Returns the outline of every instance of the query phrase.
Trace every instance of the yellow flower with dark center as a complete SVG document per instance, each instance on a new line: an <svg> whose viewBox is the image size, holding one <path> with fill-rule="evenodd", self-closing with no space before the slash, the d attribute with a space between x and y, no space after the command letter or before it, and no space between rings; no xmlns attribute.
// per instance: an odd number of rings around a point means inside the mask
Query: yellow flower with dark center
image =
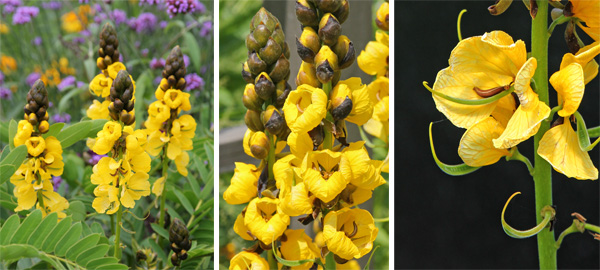
<svg viewBox="0 0 600 270"><path fill-rule="evenodd" d="M495 148L493 144L492 140L497 138L501 135L505 128L501 122L490 116L467 129L460 141L458 153L461 158L467 165L475 167L490 165L495 163L502 157L510 154L508 150Z"/></svg>
<svg viewBox="0 0 600 270"><path fill-rule="evenodd" d="M121 62L115 62L108 66L105 73L103 72L95 76L93 80L90 83L90 90L97 96L105 98L109 96L110 92L110 88L114 79L115 79L119 71L127 69Z"/></svg>
<svg viewBox="0 0 600 270"><path fill-rule="evenodd" d="M598 170L591 161L588 152L581 150L579 146L578 137L567 118L565 118L564 123L554 126L545 133L539 143L538 154L552 165L555 170L569 177L581 180L589 179L594 180L598 179Z"/></svg>
<svg viewBox="0 0 600 270"><path fill-rule="evenodd" d="M45 150L46 146L44 138L37 136L33 137L30 137L25 143L28 152L30 156L36 157L43 153L44 149Z"/></svg>
<svg viewBox="0 0 600 270"><path fill-rule="evenodd" d="M103 129L97 133L97 138L95 143L92 149L96 154L102 155L108 153L113 147L115 142L120 138L122 134L121 129L121 125L117 122L112 121L108 121L103 127Z"/></svg>
<svg viewBox="0 0 600 270"><path fill-rule="evenodd" d="M3 73L8 74L10 74L17 69L17 65L16 60L12 57L3 55L3 56L0 57L0 69Z"/></svg>
<svg viewBox="0 0 600 270"><path fill-rule="evenodd" d="M247 164L239 162L235 162L235 168L233 177L231 178L231 182L223 194L223 198L227 203L232 204L240 204L248 202L253 198L257 196L257 185L259 176L261 172L252 164Z"/></svg>
<svg viewBox="0 0 600 270"><path fill-rule="evenodd" d="M291 91L283 106L283 110L286 121L291 131L296 133L307 132L317 126L326 115L327 96L322 89L317 88L307 85L300 85L297 90Z"/></svg>
<svg viewBox="0 0 600 270"><path fill-rule="evenodd" d="M354 123L358 125L362 125L366 123L371 117L373 113L373 105L374 105L371 101L367 85L362 84L360 77L351 77L351 78L341 81L335 86L333 91L336 91L336 88L347 88L351 91L352 95L352 109L350 113L346 118L347 121Z"/></svg>
<svg viewBox="0 0 600 270"><path fill-rule="evenodd" d="M600 40L600 1L580 0L570 0L572 7L571 11L574 16L585 22L585 26L579 23L579 26L591 37L596 41Z"/></svg>
<svg viewBox="0 0 600 270"><path fill-rule="evenodd" d="M278 208L279 200L264 197L262 198L254 198L247 207L244 218L244 223L247 227L252 235L253 235L264 244L269 245L276 239L280 237L290 223L290 217L281 212Z"/></svg>
<svg viewBox="0 0 600 270"><path fill-rule="evenodd" d="M148 113L149 115L148 119L145 123L146 128L151 131L154 131L160 129L165 121L167 121L170 117L170 108L165 105L161 100L158 100L152 103L151 103L148 109Z"/></svg>
<svg viewBox="0 0 600 270"><path fill-rule="evenodd" d="M255 270L266 270L270 268L266 260L255 253L243 251L233 257L230 262L229 270L248 270L246 269Z"/></svg>
<svg viewBox="0 0 600 270"><path fill-rule="evenodd" d="M50 136L45 139L45 155L42 157L40 157L40 161L43 162L45 170L41 170L40 173L44 179L46 178L50 178L50 175L57 176L62 175L64 166L62 154L63 152L62 147L59 140L52 136ZM45 174L51 174L47 176Z"/></svg>
<svg viewBox="0 0 600 270"><path fill-rule="evenodd" d="M97 185L114 185L118 180L117 170L122 165L111 157L102 157L96 165L93 166L93 173L90 178L92 184Z"/></svg>
<svg viewBox="0 0 600 270"><path fill-rule="evenodd" d="M366 45L365 50L361 51L360 55L357 58L357 62L360 68L366 73L370 75L383 76L387 76L389 71L389 36L385 32L377 30L376 35L376 41L371 41Z"/></svg>
<svg viewBox="0 0 600 270"><path fill-rule="evenodd" d="M189 100L190 94L181 91L176 89L170 89L165 92L163 99L164 102L169 108L174 109L180 109L186 111L190 110L191 106Z"/></svg>
<svg viewBox="0 0 600 270"><path fill-rule="evenodd" d="M322 201L326 203L330 202L335 199L338 194L342 192L345 187L349 183L350 179L345 178L340 170L340 165L342 158L342 154L338 152L334 152L330 150L309 152L305 157L302 163L302 178L308 190L314 195Z"/></svg>
<svg viewBox="0 0 600 270"><path fill-rule="evenodd" d="M339 169L345 179L349 180L351 184L361 188L372 190L386 182L377 170L375 166L377 161L371 160L367 151L364 145L365 141L359 141L361 142L352 143L342 151L341 159L339 165Z"/></svg>
<svg viewBox="0 0 600 270"><path fill-rule="evenodd" d="M361 209L351 209L345 208L338 211L331 211L325 217L323 223L323 237L329 251L344 259L349 260L354 258L357 259L370 252L373 247L373 242L378 234L378 230L374 223L374 219L368 211Z"/></svg>
<svg viewBox="0 0 600 270"><path fill-rule="evenodd" d="M89 118L94 120L97 119L109 119L109 113L108 108L110 103L109 99L102 102L100 102L97 100L93 100L93 102L88 109L87 108L86 114Z"/></svg>
<svg viewBox="0 0 600 270"><path fill-rule="evenodd" d="M289 229L284 232L285 237L281 237L281 246L280 248L282 257L287 260L313 260L320 257L320 251L313 242L311 238L304 232L304 229L300 229L296 230ZM314 264L310 262L309 263L305 263L298 266L291 267L291 269L308 269Z"/></svg>
<svg viewBox="0 0 600 270"><path fill-rule="evenodd" d="M364 203L372 197L372 190L370 189L361 188L351 184L349 184L345 188L340 195L339 200L340 198L339 204L341 208L348 207L352 207ZM380 163L382 162L378 161Z"/></svg>
<svg viewBox="0 0 600 270"><path fill-rule="evenodd" d="M277 160L273 167L274 174L277 188L280 190L279 197L279 206L284 214L291 216L296 216L313 213L313 206L314 196L309 196L309 192L299 175L300 171L300 167L302 160L293 155L288 155L278 160Z"/></svg>
<svg viewBox="0 0 600 270"><path fill-rule="evenodd" d="M33 126L26 120L20 120L18 124L17 131L13 140L14 146L19 146L25 144L26 141L30 138L33 131Z"/></svg>

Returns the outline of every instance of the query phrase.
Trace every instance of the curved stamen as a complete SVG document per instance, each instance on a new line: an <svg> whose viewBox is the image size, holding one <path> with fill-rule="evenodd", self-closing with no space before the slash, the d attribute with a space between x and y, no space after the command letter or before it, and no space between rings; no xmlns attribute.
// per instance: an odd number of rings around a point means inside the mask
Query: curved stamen
<svg viewBox="0 0 600 270"><path fill-rule="evenodd" d="M494 96L501 92L509 89L511 87L508 85L504 86L500 86L498 87L485 90L483 90L477 87L474 87L473 90L481 97L485 98Z"/></svg>

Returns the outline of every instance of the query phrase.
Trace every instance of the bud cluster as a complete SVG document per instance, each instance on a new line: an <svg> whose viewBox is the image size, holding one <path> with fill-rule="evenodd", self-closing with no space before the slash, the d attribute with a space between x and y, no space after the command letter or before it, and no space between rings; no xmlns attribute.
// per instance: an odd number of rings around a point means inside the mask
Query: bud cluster
<svg viewBox="0 0 600 270"><path fill-rule="evenodd" d="M28 121L33 127L37 127L37 130L42 134L47 132L49 128L49 124L48 122L49 116L47 110L49 106L48 93L43 82L41 80L37 80L34 84L30 90L27 95L27 103L24 107L24 119Z"/></svg>
<svg viewBox="0 0 600 270"><path fill-rule="evenodd" d="M316 87L321 88L323 84L330 82L335 86L340 79L341 70L350 66L355 61L355 55L353 43L348 37L342 34L342 23L348 18L349 10L349 5L347 0L298 0L296 3L296 15L298 20L301 24L303 29L300 38L296 38L297 50L298 54L303 62L296 78L296 85L306 84Z"/></svg>
<svg viewBox="0 0 600 270"><path fill-rule="evenodd" d="M109 105L109 114L113 120L122 122L126 125L130 125L135 122L134 109L134 105L135 101L134 97L135 91L135 86L126 70L120 70L110 89L110 93L109 98L111 102Z"/></svg>
<svg viewBox="0 0 600 270"><path fill-rule="evenodd" d="M171 261L174 266L179 266L181 260L185 260L188 256L187 252L191 247L191 243L189 239L189 232L187 228L183 222L179 219L175 218L172 223L169 230L169 236L170 246L174 253L173 253L171 257Z"/></svg>
<svg viewBox="0 0 600 270"><path fill-rule="evenodd" d="M119 58L120 56L118 48L119 42L117 38L117 34L115 29L107 22L103 27L100 33L100 39L99 43L100 47L98 51L99 58L97 60L97 64L98 68L102 70L106 70L108 66L116 62L119 62Z"/></svg>

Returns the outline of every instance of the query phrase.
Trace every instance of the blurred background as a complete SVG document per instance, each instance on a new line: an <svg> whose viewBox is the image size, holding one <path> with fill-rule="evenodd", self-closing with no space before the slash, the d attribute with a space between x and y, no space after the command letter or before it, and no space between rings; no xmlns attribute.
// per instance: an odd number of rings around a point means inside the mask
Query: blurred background
<svg viewBox="0 0 600 270"><path fill-rule="evenodd" d="M239 252L253 244L240 238L233 230L234 220L246 205L229 205L222 198L222 194L229 185L235 167L234 162L252 163L257 165L259 161L248 156L243 152L242 143L243 136L247 128L244 123L244 116L246 110L241 101L246 82L241 77L242 65L247 58L246 37L249 33L250 20L262 6L278 18L283 28L290 51L290 77L288 81L292 88L296 89L295 80L301 61L296 51L296 37L300 37L301 29L295 14L295 1L219 1L219 37L220 41L219 56L219 90L220 182L220 223L219 227L220 265L223 269L229 267L229 259ZM350 16L342 26L342 34L347 36L353 43L357 57L369 41L375 40L374 14L383 1L349 1L350 9ZM371 262L371 269L388 269L389 227L387 222L376 222L379 232L374 246L379 246ZM389 218L388 185L382 185L374 190L373 198L360 206L369 210L375 218ZM360 70L356 62L342 72L342 79L359 76L364 84L371 82L372 78ZM347 122L349 136L348 142L361 141L361 135L356 125ZM371 158L381 160L385 159L387 152L381 148L369 149ZM293 229L310 228L313 224L303 226L293 219L291 223ZM363 268L370 254L358 261ZM369 136L371 142L379 139Z"/></svg>
<svg viewBox="0 0 600 270"><path fill-rule="evenodd" d="M499 16L491 16L486 9L495 1L401 1L395 3L396 32L395 107L396 138L395 153L396 158L395 223L395 268L538 268L536 237L515 240L504 233L499 220L502 208L510 195L517 191L523 192L512 200L506 211L506 221L515 228L523 230L535 227L534 185L525 165L520 162L501 160L497 163L462 177L448 176L439 169L433 160L429 145L428 128L430 122L434 122L432 130L436 152L440 160L448 164L462 164L457 152L459 141L465 130L455 127L436 108L430 93L423 87L422 82L427 80L432 87L438 71L448 66L448 57L458 42L456 23L458 15L463 8L469 11L462 16L462 38L480 35L495 30L505 31L515 40L522 39L530 51L530 39L531 19L528 11L521 1L515 1L505 13ZM556 237L573 222L570 213L579 212L592 224L600 224L599 181L569 179L553 171L553 201L557 210L555 233ZM600 243L587 233L567 235L558 251L558 267L598 269L600 265ZM589 128L599 125L599 79L597 77L587 85L583 101L579 109ZM549 41L549 75L557 72L563 55L568 52L564 37L565 24L556 27ZM519 151L533 161L533 138L519 145ZM599 167L599 151L597 147L589 153L595 166ZM578 33L587 45L593 40L578 28ZM556 91L550 89L551 107L556 105Z"/></svg>

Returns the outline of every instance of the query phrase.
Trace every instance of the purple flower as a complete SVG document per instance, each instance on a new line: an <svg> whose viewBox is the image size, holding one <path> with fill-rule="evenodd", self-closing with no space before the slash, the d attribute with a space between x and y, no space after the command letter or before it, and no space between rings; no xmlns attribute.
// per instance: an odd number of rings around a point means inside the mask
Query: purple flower
<svg viewBox="0 0 600 270"><path fill-rule="evenodd" d="M12 97L12 91L9 89L4 87L0 87L0 99L10 100Z"/></svg>
<svg viewBox="0 0 600 270"><path fill-rule="evenodd" d="M76 83L76 87L78 88L82 88L88 85L89 84L85 84L87 83L81 81L77 81Z"/></svg>
<svg viewBox="0 0 600 270"><path fill-rule="evenodd" d="M55 192L58 191L58 190L60 186L64 181L60 176L53 176L52 178L52 182L54 189ZM66 189L66 186L65 187Z"/></svg>
<svg viewBox="0 0 600 270"><path fill-rule="evenodd" d="M190 60L188 56L184 54L183 57L184 63L186 68L189 66L190 62Z"/></svg>
<svg viewBox="0 0 600 270"><path fill-rule="evenodd" d="M50 101L49 104L49 108L52 108L53 106L53 102Z"/></svg>
<svg viewBox="0 0 600 270"><path fill-rule="evenodd" d="M202 66L200 70L201 75L202 74L205 74L208 69L208 66Z"/></svg>
<svg viewBox="0 0 600 270"><path fill-rule="evenodd" d="M89 0L79 0L79 3L82 4L84 3L87 4L89 3Z"/></svg>
<svg viewBox="0 0 600 270"><path fill-rule="evenodd" d="M33 72L27 76L26 81L29 86L33 86L33 85L37 80L41 78L41 74L37 72Z"/></svg>
<svg viewBox="0 0 600 270"><path fill-rule="evenodd" d="M6 14L10 14L14 12L17 8L17 7L22 6L22 2L19 0L0 0L0 5L3 6L4 6L3 13Z"/></svg>
<svg viewBox="0 0 600 270"><path fill-rule="evenodd" d="M212 32L213 28L213 24L212 21L207 21L202 24L202 27L200 31L200 35L201 37L205 37L209 36Z"/></svg>
<svg viewBox="0 0 600 270"><path fill-rule="evenodd" d="M144 49L143 49L140 51L142 56L145 57L148 55L149 51L150 50L146 48Z"/></svg>
<svg viewBox="0 0 600 270"><path fill-rule="evenodd" d="M127 21L127 15L125 11L118 9L114 9L112 13L112 18L116 26L120 25L120 24L128 22Z"/></svg>
<svg viewBox="0 0 600 270"><path fill-rule="evenodd" d="M166 28L167 24L168 25L167 21L161 21L159 24L160 28L162 29Z"/></svg>
<svg viewBox="0 0 600 270"><path fill-rule="evenodd" d="M150 61L150 68L155 69L160 69L164 68L164 67L166 63L165 59L159 58L160 59L154 58Z"/></svg>
<svg viewBox="0 0 600 270"><path fill-rule="evenodd" d="M33 45L38 46L42 43L42 41L41 37L38 36L36 37L31 41Z"/></svg>
<svg viewBox="0 0 600 270"><path fill-rule="evenodd" d="M91 34L92 33L88 30L86 29L81 31L78 33L85 37L89 37Z"/></svg>
<svg viewBox="0 0 600 270"><path fill-rule="evenodd" d="M62 3L58 1L52 1L48 2L44 2L42 3L42 7L45 9L56 10L60 9L62 7Z"/></svg>
<svg viewBox="0 0 600 270"><path fill-rule="evenodd" d="M0 71L0 83L3 83L4 81L5 76L4 75L2 71Z"/></svg>
<svg viewBox="0 0 600 270"><path fill-rule="evenodd" d="M39 8L38 7L30 6L23 6L17 8L14 15L13 16L13 24L16 25L23 24L31 22L31 19L37 16L39 12Z"/></svg>
<svg viewBox="0 0 600 270"><path fill-rule="evenodd" d="M143 6L141 5L144 4L144 3L150 5L158 5L160 2L160 0L140 0L139 2L139 6Z"/></svg>
<svg viewBox="0 0 600 270"><path fill-rule="evenodd" d="M159 85L162 79L162 78L161 76L157 76L153 81L154 85Z"/></svg>
<svg viewBox="0 0 600 270"><path fill-rule="evenodd" d="M71 119L71 118L70 114L66 113L65 112L64 116L60 114L54 114L52 118L55 123L70 123Z"/></svg>
<svg viewBox="0 0 600 270"><path fill-rule="evenodd" d="M107 20L108 16L106 13L102 12L100 12L95 18L94 16L94 20L97 24L101 24L104 20Z"/></svg>
<svg viewBox="0 0 600 270"><path fill-rule="evenodd" d="M157 23L157 19L155 15L151 13L143 13L138 16L138 18L133 20L129 20L128 24L129 24L130 28L134 29L137 33L148 32L152 32L155 28Z"/></svg>
<svg viewBox="0 0 600 270"><path fill-rule="evenodd" d="M194 12L197 8L197 4L200 3L196 0L165 0L166 10L170 17L171 18L179 14L183 14L190 13Z"/></svg>
<svg viewBox="0 0 600 270"><path fill-rule="evenodd" d="M206 12L206 8L204 4L197 0L193 0L194 4L196 8L195 7L195 12L202 14Z"/></svg>
<svg viewBox="0 0 600 270"><path fill-rule="evenodd" d="M75 77L71 76L66 76L57 86L57 87L59 91L63 91L66 87L73 86L75 85L75 81L76 81Z"/></svg>
<svg viewBox="0 0 600 270"><path fill-rule="evenodd" d="M83 44L85 42L85 38L83 37L74 37L72 41L73 41L74 44Z"/></svg>
<svg viewBox="0 0 600 270"><path fill-rule="evenodd" d="M88 150L87 153L91 156L90 159L87 160L89 164L94 165L95 165L99 162L101 158L106 157L108 156L106 155L98 155L94 152L92 150Z"/></svg>
<svg viewBox="0 0 600 270"><path fill-rule="evenodd" d="M195 73L191 73L185 76L186 86L186 90L189 91L197 89L202 91L205 84L204 80L197 74Z"/></svg>

